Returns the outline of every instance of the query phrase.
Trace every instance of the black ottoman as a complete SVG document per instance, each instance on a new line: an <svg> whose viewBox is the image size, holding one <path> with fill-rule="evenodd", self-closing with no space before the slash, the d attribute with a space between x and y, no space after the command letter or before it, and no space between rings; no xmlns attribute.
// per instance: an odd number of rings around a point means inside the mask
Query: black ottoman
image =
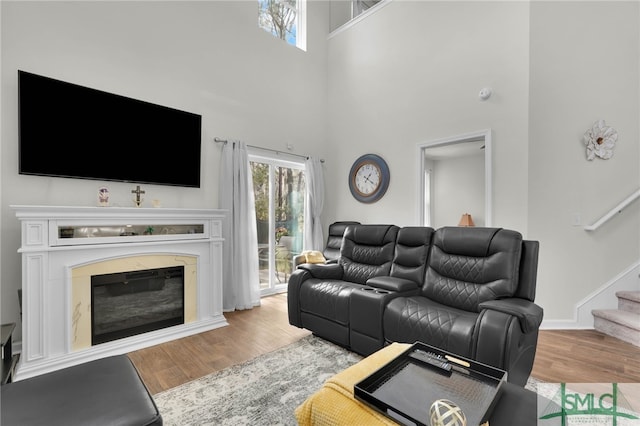
<svg viewBox="0 0 640 426"><path fill-rule="evenodd" d="M116 355L4 385L0 388L1 404L0 425L5 426L28 426L45 425L49 426L96 425L128 425L132 426L151 425L162 425L162 418L151 396L130 359L125 355Z"/></svg>

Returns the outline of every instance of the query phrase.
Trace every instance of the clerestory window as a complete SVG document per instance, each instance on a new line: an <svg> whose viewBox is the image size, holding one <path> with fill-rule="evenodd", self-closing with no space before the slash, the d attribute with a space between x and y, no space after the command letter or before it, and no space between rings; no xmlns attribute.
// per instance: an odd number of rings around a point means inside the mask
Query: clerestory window
<svg viewBox="0 0 640 426"><path fill-rule="evenodd" d="M258 19L260 28L285 41L289 44L297 47L302 50L306 50L306 0L258 0L259 6L259 17Z"/></svg>

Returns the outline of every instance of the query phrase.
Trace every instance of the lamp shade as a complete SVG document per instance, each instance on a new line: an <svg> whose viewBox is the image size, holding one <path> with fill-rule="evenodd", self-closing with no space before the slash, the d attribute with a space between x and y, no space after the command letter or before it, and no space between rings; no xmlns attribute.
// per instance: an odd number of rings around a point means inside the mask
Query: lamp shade
<svg viewBox="0 0 640 426"><path fill-rule="evenodd" d="M470 214L466 213L464 213L461 217L458 226L469 227L475 226L475 225L472 218Z"/></svg>

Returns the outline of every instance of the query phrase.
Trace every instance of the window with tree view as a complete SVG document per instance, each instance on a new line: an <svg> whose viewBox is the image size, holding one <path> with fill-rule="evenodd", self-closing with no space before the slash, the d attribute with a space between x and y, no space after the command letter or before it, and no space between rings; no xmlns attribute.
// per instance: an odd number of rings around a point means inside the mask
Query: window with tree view
<svg viewBox="0 0 640 426"><path fill-rule="evenodd" d="M250 157L250 165L253 177L258 245L260 288L263 295L277 292L286 289L288 278L293 269L293 258L302 251L303 239L306 184L304 169L304 164L290 163L264 157Z"/></svg>
<svg viewBox="0 0 640 426"><path fill-rule="evenodd" d="M292 45L306 51L306 13L305 4L306 0L258 0L259 8L259 26L276 37L281 39Z"/></svg>

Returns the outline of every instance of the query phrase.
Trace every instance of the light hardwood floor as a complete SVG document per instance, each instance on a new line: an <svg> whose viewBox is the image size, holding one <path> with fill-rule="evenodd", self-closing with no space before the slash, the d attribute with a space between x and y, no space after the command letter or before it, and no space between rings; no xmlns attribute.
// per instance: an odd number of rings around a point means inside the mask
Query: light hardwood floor
<svg viewBox="0 0 640 426"><path fill-rule="evenodd" d="M262 298L260 307L248 310L229 312L224 314L229 325L213 330L133 352L128 354L137 368L143 380L152 394L174 387L203 376L246 361L289 344L312 333L306 330L291 326L288 322L286 293Z"/></svg>
<svg viewBox="0 0 640 426"><path fill-rule="evenodd" d="M250 310L225 313L229 326L129 353L147 386L152 394L165 390L280 348L310 334L307 330L299 329L288 324L286 293L262 298L261 306ZM624 382L640 383L640 348L593 330L541 330L532 376L546 382L561 383L601 383Z"/></svg>

